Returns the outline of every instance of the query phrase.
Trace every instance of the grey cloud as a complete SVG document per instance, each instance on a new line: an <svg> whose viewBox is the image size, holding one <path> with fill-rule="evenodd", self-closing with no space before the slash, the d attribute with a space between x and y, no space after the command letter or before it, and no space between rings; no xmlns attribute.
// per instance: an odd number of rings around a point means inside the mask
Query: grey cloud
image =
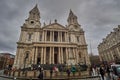
<svg viewBox="0 0 120 80"><path fill-rule="evenodd" d="M89 48L90 40L94 41L92 43L93 52L96 54L98 53L97 50L97 46L102 40L106 35L110 33L110 31L119 24L120 20L119 15L120 17L120 0L39 0L39 2L38 4L41 15L41 23L45 22L49 23L49 20L52 20L57 19L60 24L66 25L67 23L67 18L69 13L69 9L72 9L74 13L78 16L78 19L83 29L84 29L88 45L88 49ZM14 52L16 49L16 43L18 40L20 32L20 27L28 16L30 10L34 7L36 3L35 0L1 0L0 3L0 43L0 51L7 51ZM90 53L90 48L89 51Z"/></svg>

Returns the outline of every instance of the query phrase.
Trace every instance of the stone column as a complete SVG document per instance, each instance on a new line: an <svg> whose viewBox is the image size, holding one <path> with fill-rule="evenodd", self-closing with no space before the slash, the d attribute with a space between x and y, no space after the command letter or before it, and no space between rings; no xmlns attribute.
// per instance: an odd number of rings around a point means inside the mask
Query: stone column
<svg viewBox="0 0 120 80"><path fill-rule="evenodd" d="M46 64L46 46L44 49L44 64Z"/></svg>
<svg viewBox="0 0 120 80"><path fill-rule="evenodd" d="M53 57L52 62L54 65L54 48L53 46L53 51L52 55Z"/></svg>
<svg viewBox="0 0 120 80"><path fill-rule="evenodd" d="M21 43L23 35L23 31L22 30L20 36L19 40Z"/></svg>
<svg viewBox="0 0 120 80"><path fill-rule="evenodd" d="M73 50L74 56L75 64L77 64L76 59L76 51L74 47Z"/></svg>
<svg viewBox="0 0 120 80"><path fill-rule="evenodd" d="M57 48L59 48L58 52L59 50L58 57L58 59L59 57L58 62L61 63L60 57L61 59L60 54L60 47Z"/></svg>
<svg viewBox="0 0 120 80"><path fill-rule="evenodd" d="M58 42L60 42L60 32L58 32Z"/></svg>
<svg viewBox="0 0 120 80"><path fill-rule="evenodd" d="M118 58L120 58L120 53L119 55L120 52L118 47L115 49L117 50Z"/></svg>
<svg viewBox="0 0 120 80"><path fill-rule="evenodd" d="M68 50L66 46L66 63L68 63Z"/></svg>
<svg viewBox="0 0 120 80"><path fill-rule="evenodd" d="M78 52L77 48L75 49L76 55L76 63L79 63L78 58Z"/></svg>
<svg viewBox="0 0 120 80"><path fill-rule="evenodd" d="M63 48L61 46L61 63L63 63Z"/></svg>
<svg viewBox="0 0 120 80"><path fill-rule="evenodd" d="M59 42L61 42L61 31L59 31Z"/></svg>
<svg viewBox="0 0 120 80"><path fill-rule="evenodd" d="M75 48L73 48L73 53L75 59Z"/></svg>
<svg viewBox="0 0 120 80"><path fill-rule="evenodd" d="M17 50L14 63L15 65L18 64L18 60L19 52L19 48L17 48ZM24 53L23 52L23 54L24 54Z"/></svg>
<svg viewBox="0 0 120 80"><path fill-rule="evenodd" d="M19 52L18 61L18 66L19 64L18 68L20 68L21 64L21 48L19 48ZM25 53L24 54L25 56ZM25 57L24 56L24 58L25 58Z"/></svg>
<svg viewBox="0 0 120 80"><path fill-rule="evenodd" d="M19 61L20 57L19 59L20 53L20 48L17 48L17 55L15 60L16 60L15 64L16 62L15 66L16 64L18 69L19 68L19 64L20 66ZM23 55L25 54L24 52ZM24 57L23 58L24 60Z"/></svg>
<svg viewBox="0 0 120 80"><path fill-rule="evenodd" d="M42 46L41 53L41 64L43 64L43 48Z"/></svg>
<svg viewBox="0 0 120 80"><path fill-rule="evenodd" d="M59 34L61 34L60 37L61 43L62 41L62 32Z"/></svg>
<svg viewBox="0 0 120 80"><path fill-rule="evenodd" d="M50 30L50 43L52 40L52 32Z"/></svg>
<svg viewBox="0 0 120 80"><path fill-rule="evenodd" d="M114 57L111 50L110 51L111 56L113 62L114 61Z"/></svg>
<svg viewBox="0 0 120 80"><path fill-rule="evenodd" d="M49 60L49 64L51 64L51 46L50 48L50 52L49 55L50 53Z"/></svg>
<svg viewBox="0 0 120 80"><path fill-rule="evenodd" d="M36 47L35 58L35 64L37 64L37 59L38 51L38 47Z"/></svg>
<svg viewBox="0 0 120 80"><path fill-rule="evenodd" d="M53 43L54 41L54 30L53 32Z"/></svg>
<svg viewBox="0 0 120 80"><path fill-rule="evenodd" d="M110 62L112 59L111 58L111 54L109 49L108 51L110 58Z"/></svg>
<svg viewBox="0 0 120 80"><path fill-rule="evenodd" d="M65 43L66 41L66 37L67 39L66 33L65 31L64 35L65 33Z"/></svg>
<svg viewBox="0 0 120 80"><path fill-rule="evenodd" d="M25 35L22 35L22 42L25 42L27 38L24 36L28 36L27 35L24 30L23 33Z"/></svg>
<svg viewBox="0 0 120 80"><path fill-rule="evenodd" d="M42 41L44 41L44 30L42 33Z"/></svg>
<svg viewBox="0 0 120 80"><path fill-rule="evenodd" d="M35 48L33 48L32 53L32 64L34 64L34 63L35 59L34 61L35 57L34 58L35 54Z"/></svg>
<svg viewBox="0 0 120 80"><path fill-rule="evenodd" d="M45 41L46 43L47 33L46 35L47 31L45 31Z"/></svg>
<svg viewBox="0 0 120 80"><path fill-rule="evenodd" d="M39 42L40 36L39 32L36 32L37 36L36 34L36 42ZM32 37L33 42L34 40L34 38Z"/></svg>

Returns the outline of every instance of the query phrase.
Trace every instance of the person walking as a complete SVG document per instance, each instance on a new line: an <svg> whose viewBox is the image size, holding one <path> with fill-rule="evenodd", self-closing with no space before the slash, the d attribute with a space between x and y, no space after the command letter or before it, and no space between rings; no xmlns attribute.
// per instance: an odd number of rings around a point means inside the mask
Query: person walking
<svg viewBox="0 0 120 80"><path fill-rule="evenodd" d="M102 78L102 80L104 80L105 71L103 66L100 66L100 74Z"/></svg>
<svg viewBox="0 0 120 80"><path fill-rule="evenodd" d="M71 73L70 69L68 68L66 72L67 72L68 77L70 77L70 73Z"/></svg>
<svg viewBox="0 0 120 80"><path fill-rule="evenodd" d="M53 72L53 68L51 68L50 71L50 78L52 78Z"/></svg>
<svg viewBox="0 0 120 80"><path fill-rule="evenodd" d="M43 68L40 68L39 71L40 72L38 78L40 79L38 80L43 80Z"/></svg>
<svg viewBox="0 0 120 80"><path fill-rule="evenodd" d="M74 77L75 77L75 74L76 70L75 66L72 66L71 71L72 72Z"/></svg>
<svg viewBox="0 0 120 80"><path fill-rule="evenodd" d="M108 80L110 80L111 76L110 75L110 69L108 65L106 67L107 79Z"/></svg>

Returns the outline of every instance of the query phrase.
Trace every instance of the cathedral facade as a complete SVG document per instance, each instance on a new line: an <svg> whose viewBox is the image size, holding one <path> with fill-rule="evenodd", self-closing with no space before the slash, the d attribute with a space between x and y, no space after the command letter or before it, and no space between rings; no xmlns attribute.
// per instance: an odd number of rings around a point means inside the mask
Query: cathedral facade
<svg viewBox="0 0 120 80"><path fill-rule="evenodd" d="M82 29L77 20L77 16L70 10L70 12L67 19L68 25L66 26L64 26L58 23L56 19L54 22L47 25L44 22L43 26L41 26L40 19L40 13L38 8L37 5L29 12L29 16L25 21L25 22L21 28L21 32L19 40L17 43L17 48L16 55L13 67L20 68L28 67L33 64L63 64L74 65L79 63L81 64L85 64L90 65L89 57L88 54L87 49L87 45L86 43L83 29Z"/></svg>

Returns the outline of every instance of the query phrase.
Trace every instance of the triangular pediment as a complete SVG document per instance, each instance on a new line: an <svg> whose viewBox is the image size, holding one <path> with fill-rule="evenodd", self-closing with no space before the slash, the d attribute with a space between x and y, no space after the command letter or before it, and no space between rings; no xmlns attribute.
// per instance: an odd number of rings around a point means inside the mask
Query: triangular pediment
<svg viewBox="0 0 120 80"><path fill-rule="evenodd" d="M64 30L62 29L66 30L66 27L63 26L57 23L53 23L53 24L48 25L42 28L45 29L61 29Z"/></svg>

